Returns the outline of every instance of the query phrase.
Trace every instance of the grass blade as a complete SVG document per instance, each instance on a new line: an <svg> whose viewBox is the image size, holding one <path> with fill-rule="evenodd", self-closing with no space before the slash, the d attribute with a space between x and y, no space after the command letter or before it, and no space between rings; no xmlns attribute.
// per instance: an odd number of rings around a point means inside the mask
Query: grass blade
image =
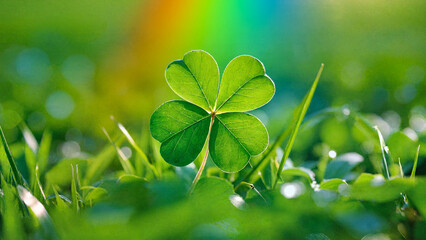
<svg viewBox="0 0 426 240"><path fill-rule="evenodd" d="M34 154L36 154L38 151L39 147L36 139L30 129L24 124L21 126L21 130L24 137L24 139L29 148L31 149Z"/></svg>
<svg viewBox="0 0 426 240"><path fill-rule="evenodd" d="M69 209L67 203L70 204L72 203L65 197L59 194L55 186L52 186L53 191L55 196L56 204L56 209L60 210L61 211L65 211Z"/></svg>
<svg viewBox="0 0 426 240"><path fill-rule="evenodd" d="M41 200L45 203L46 203L46 196L43 189L40 181L39 172L39 168L40 167L36 166L35 171L35 182L32 188L32 192L34 193L35 197Z"/></svg>
<svg viewBox="0 0 426 240"><path fill-rule="evenodd" d="M78 175L72 164L71 166L72 173L71 188L71 193L72 203L72 207L75 212L78 212L79 210L78 194L77 189L77 181ZM77 166L76 167L77 169Z"/></svg>
<svg viewBox="0 0 426 240"><path fill-rule="evenodd" d="M415 177L416 170L418 161L419 154L420 148L420 144L417 149L416 156L415 156L413 168L411 174L411 178L414 179Z"/></svg>
<svg viewBox="0 0 426 240"><path fill-rule="evenodd" d="M26 179L29 181L29 185L32 186L34 185L36 177L35 175L36 163L36 157L30 146L26 145L25 148L25 159L28 170L29 175L29 179Z"/></svg>
<svg viewBox="0 0 426 240"><path fill-rule="evenodd" d="M20 213L20 207L21 201L17 197L14 187L6 183L2 175L0 175L0 179L1 187L3 191L4 195L3 204L4 209L2 209L2 235L3 239L26 239L25 234L22 218L22 216Z"/></svg>
<svg viewBox="0 0 426 240"><path fill-rule="evenodd" d="M2 141L3 147L10 165L11 169L13 173L14 179L16 181L15 184L22 185L24 185L25 181L23 177L19 171L11 153L4 134L2 127L0 125L0 136Z"/></svg>
<svg viewBox="0 0 426 240"><path fill-rule="evenodd" d="M102 128L103 131L107 137L110 142L114 147L115 148L120 160L120 162L126 174L133 175L135 174L134 168L133 167L128 159L121 150L115 143L111 138L105 128Z"/></svg>
<svg viewBox="0 0 426 240"><path fill-rule="evenodd" d="M399 157L398 159L398 163L400 172L400 175L403 179L404 175L404 174L400 159Z"/></svg>
<svg viewBox="0 0 426 240"><path fill-rule="evenodd" d="M277 149L292 132L293 129L295 129L303 109L306 105L306 109L301 120L303 120L303 118L309 105L316 88L318 81L323 69L324 64L322 64L315 80L309 92L305 96L301 103L296 109L293 114L293 118L290 123L290 127L285 130L279 135L275 141L265 152L263 156L259 161L245 177L238 180L233 185L237 186L243 182L256 182L250 178L254 177L258 178L260 176L256 173L264 168L268 163L267 159L270 159ZM309 103L307 101L309 97ZM279 176L278 173L277 171L277 176ZM300 120L299 127L301 123ZM277 181L278 179L274 180Z"/></svg>
<svg viewBox="0 0 426 240"><path fill-rule="evenodd" d="M37 156L37 160L39 168L39 172L41 177L44 176L45 171L48 164L49 155L51 144L52 139L52 135L48 130L44 131L40 144L39 149Z"/></svg>
<svg viewBox="0 0 426 240"><path fill-rule="evenodd" d="M378 127L376 126L374 126L375 131L376 130L379 137L380 146L382 154L384 170L384 172L387 177L387 179L390 179L390 173L389 173L387 160L385 154L389 154L389 150L385 143L383 136L380 131Z"/></svg>
<svg viewBox="0 0 426 240"><path fill-rule="evenodd" d="M113 161L115 154L115 150L113 146L109 145L107 145L95 156L88 159L88 168L84 177L83 185L89 185L94 181L98 180L111 163ZM118 139L117 144L119 144L122 140L122 139Z"/></svg>
<svg viewBox="0 0 426 240"><path fill-rule="evenodd" d="M302 107L300 108L298 112L298 116L295 124L292 128L290 136L287 144L284 150L284 153L282 158L278 169L277 176L273 185L273 189L274 189L277 183L280 178L281 173L287 158L288 158L294 143L297 134L300 126L306 113L308 109L316 89L318 82L323 70L324 64L321 64L321 66L314 81L310 90L305 97L302 103Z"/></svg>
<svg viewBox="0 0 426 240"><path fill-rule="evenodd" d="M44 239L57 239L56 232L53 225L52 221L46 209L43 204L26 189L22 186L18 186L17 191L18 189L19 196L20 198L31 211L32 211L39 222L41 227L42 233Z"/></svg>
<svg viewBox="0 0 426 240"><path fill-rule="evenodd" d="M139 146L138 146L133 138L127 130L120 122L116 121L114 117L111 116L111 118L117 125L120 130L126 138L131 145L141 157L144 163L153 173L155 177L158 177L158 173L155 167L149 161L147 156Z"/></svg>

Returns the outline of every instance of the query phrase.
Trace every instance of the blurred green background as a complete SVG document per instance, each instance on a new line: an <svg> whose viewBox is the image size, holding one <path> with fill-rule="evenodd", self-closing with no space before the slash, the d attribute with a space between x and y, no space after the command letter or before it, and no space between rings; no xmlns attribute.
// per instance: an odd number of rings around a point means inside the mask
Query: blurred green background
<svg viewBox="0 0 426 240"><path fill-rule="evenodd" d="M112 115L134 131L147 130L147 121L155 108L166 100L178 98L167 86L163 73L169 62L182 58L187 51L194 49L204 49L215 57L222 72L229 60L240 54L254 55L263 62L269 75L276 83L277 92L271 103L253 113L262 119L273 138L286 125L289 117L308 89L321 63L325 63L325 69L308 115L323 109L342 107L344 116L323 121L317 130L301 132L299 143L295 147L295 157L299 152L302 159L307 159L318 144L323 143L340 153L348 151L368 152L369 146L360 145L356 135L344 120L348 112L357 111L371 114L372 123L378 126L386 137L399 129L415 142L426 130L425 111L426 24L426 2L421 0L409 1L336 1L332 0L282 1L176 1L172 0L140 1L131 0L121 1L1 1L0 2L0 121L11 144L22 139L19 126L26 123L38 139L46 127L54 132L54 144L59 145L73 141L72 151L95 152L106 140L100 129L114 124L108 117ZM56 151L58 158L69 157L62 147Z"/></svg>

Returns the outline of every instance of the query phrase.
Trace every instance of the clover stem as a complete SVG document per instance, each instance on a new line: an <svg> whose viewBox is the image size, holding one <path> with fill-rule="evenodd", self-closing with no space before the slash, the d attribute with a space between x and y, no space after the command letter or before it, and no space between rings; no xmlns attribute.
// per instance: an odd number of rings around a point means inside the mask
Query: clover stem
<svg viewBox="0 0 426 240"><path fill-rule="evenodd" d="M215 115L214 111L211 116L211 120L208 132L207 139L207 148L203 159L199 169L195 177L188 193L188 197L192 193L201 176L207 161L209 150L209 143L210 135L211 131L215 116Z"/></svg>

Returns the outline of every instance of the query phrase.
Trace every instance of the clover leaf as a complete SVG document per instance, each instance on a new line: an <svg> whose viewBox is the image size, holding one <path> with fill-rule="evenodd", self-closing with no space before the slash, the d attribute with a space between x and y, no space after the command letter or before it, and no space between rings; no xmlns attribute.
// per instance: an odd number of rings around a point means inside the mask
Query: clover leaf
<svg viewBox="0 0 426 240"><path fill-rule="evenodd" d="M201 50L187 52L181 60L173 61L168 65L165 75L168 83L172 90L184 100L175 100L164 103L153 113L150 123L151 134L157 140L161 142L160 153L166 162L176 166L184 166L194 161L200 153L207 140L211 158L220 169L226 172L237 172L244 168L252 156L258 155L266 149L269 139L266 128L258 118L245 112L261 107L271 100L275 92L274 82L265 73L265 69L262 63L254 57L245 55L234 58L227 66L220 82L218 65L212 56L206 52ZM207 152L203 162L207 160Z"/></svg>

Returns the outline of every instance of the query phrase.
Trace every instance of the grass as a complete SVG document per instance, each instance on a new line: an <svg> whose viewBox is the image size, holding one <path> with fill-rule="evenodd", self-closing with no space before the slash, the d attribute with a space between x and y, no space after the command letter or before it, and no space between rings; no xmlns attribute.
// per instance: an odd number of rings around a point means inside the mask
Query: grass
<svg viewBox="0 0 426 240"><path fill-rule="evenodd" d="M421 239L425 237L426 224L424 218L426 211L425 193L426 179L422 174L414 177L424 158L420 150L421 141L413 161L403 163L394 161L388 154L392 150L378 128L376 133L363 114L352 111L346 121L351 122L368 141L372 141L376 147L370 155L338 154L334 160L326 150L314 164L294 166L289 158L293 145L298 143L298 131L315 128L324 119L335 118L340 109L313 114L309 120L303 120L313 96L322 70L322 66L310 90L294 113L294 119L271 143L264 153L254 158L241 172L229 174L221 171L207 158L184 167L175 167L165 163L158 154L158 143L152 140L136 141L124 125L115 120L116 128L104 131L107 141L103 149L93 155L62 160L54 164L48 162L52 139L51 132L45 132L39 144L28 127L21 127L24 141L8 145L7 138L0 127L3 148L0 152L1 168L1 239L334 239L359 239L368 236L374 239L385 236L389 239ZM136 154L127 157L121 147L128 143ZM196 186L191 184L194 178L199 180ZM197 178L197 168L203 168L207 171L200 171ZM327 177L331 173L344 177ZM208 156L204 149L201 156ZM354 156L363 159L354 161ZM383 163L384 170L378 168ZM286 146L281 153L281 146Z"/></svg>

